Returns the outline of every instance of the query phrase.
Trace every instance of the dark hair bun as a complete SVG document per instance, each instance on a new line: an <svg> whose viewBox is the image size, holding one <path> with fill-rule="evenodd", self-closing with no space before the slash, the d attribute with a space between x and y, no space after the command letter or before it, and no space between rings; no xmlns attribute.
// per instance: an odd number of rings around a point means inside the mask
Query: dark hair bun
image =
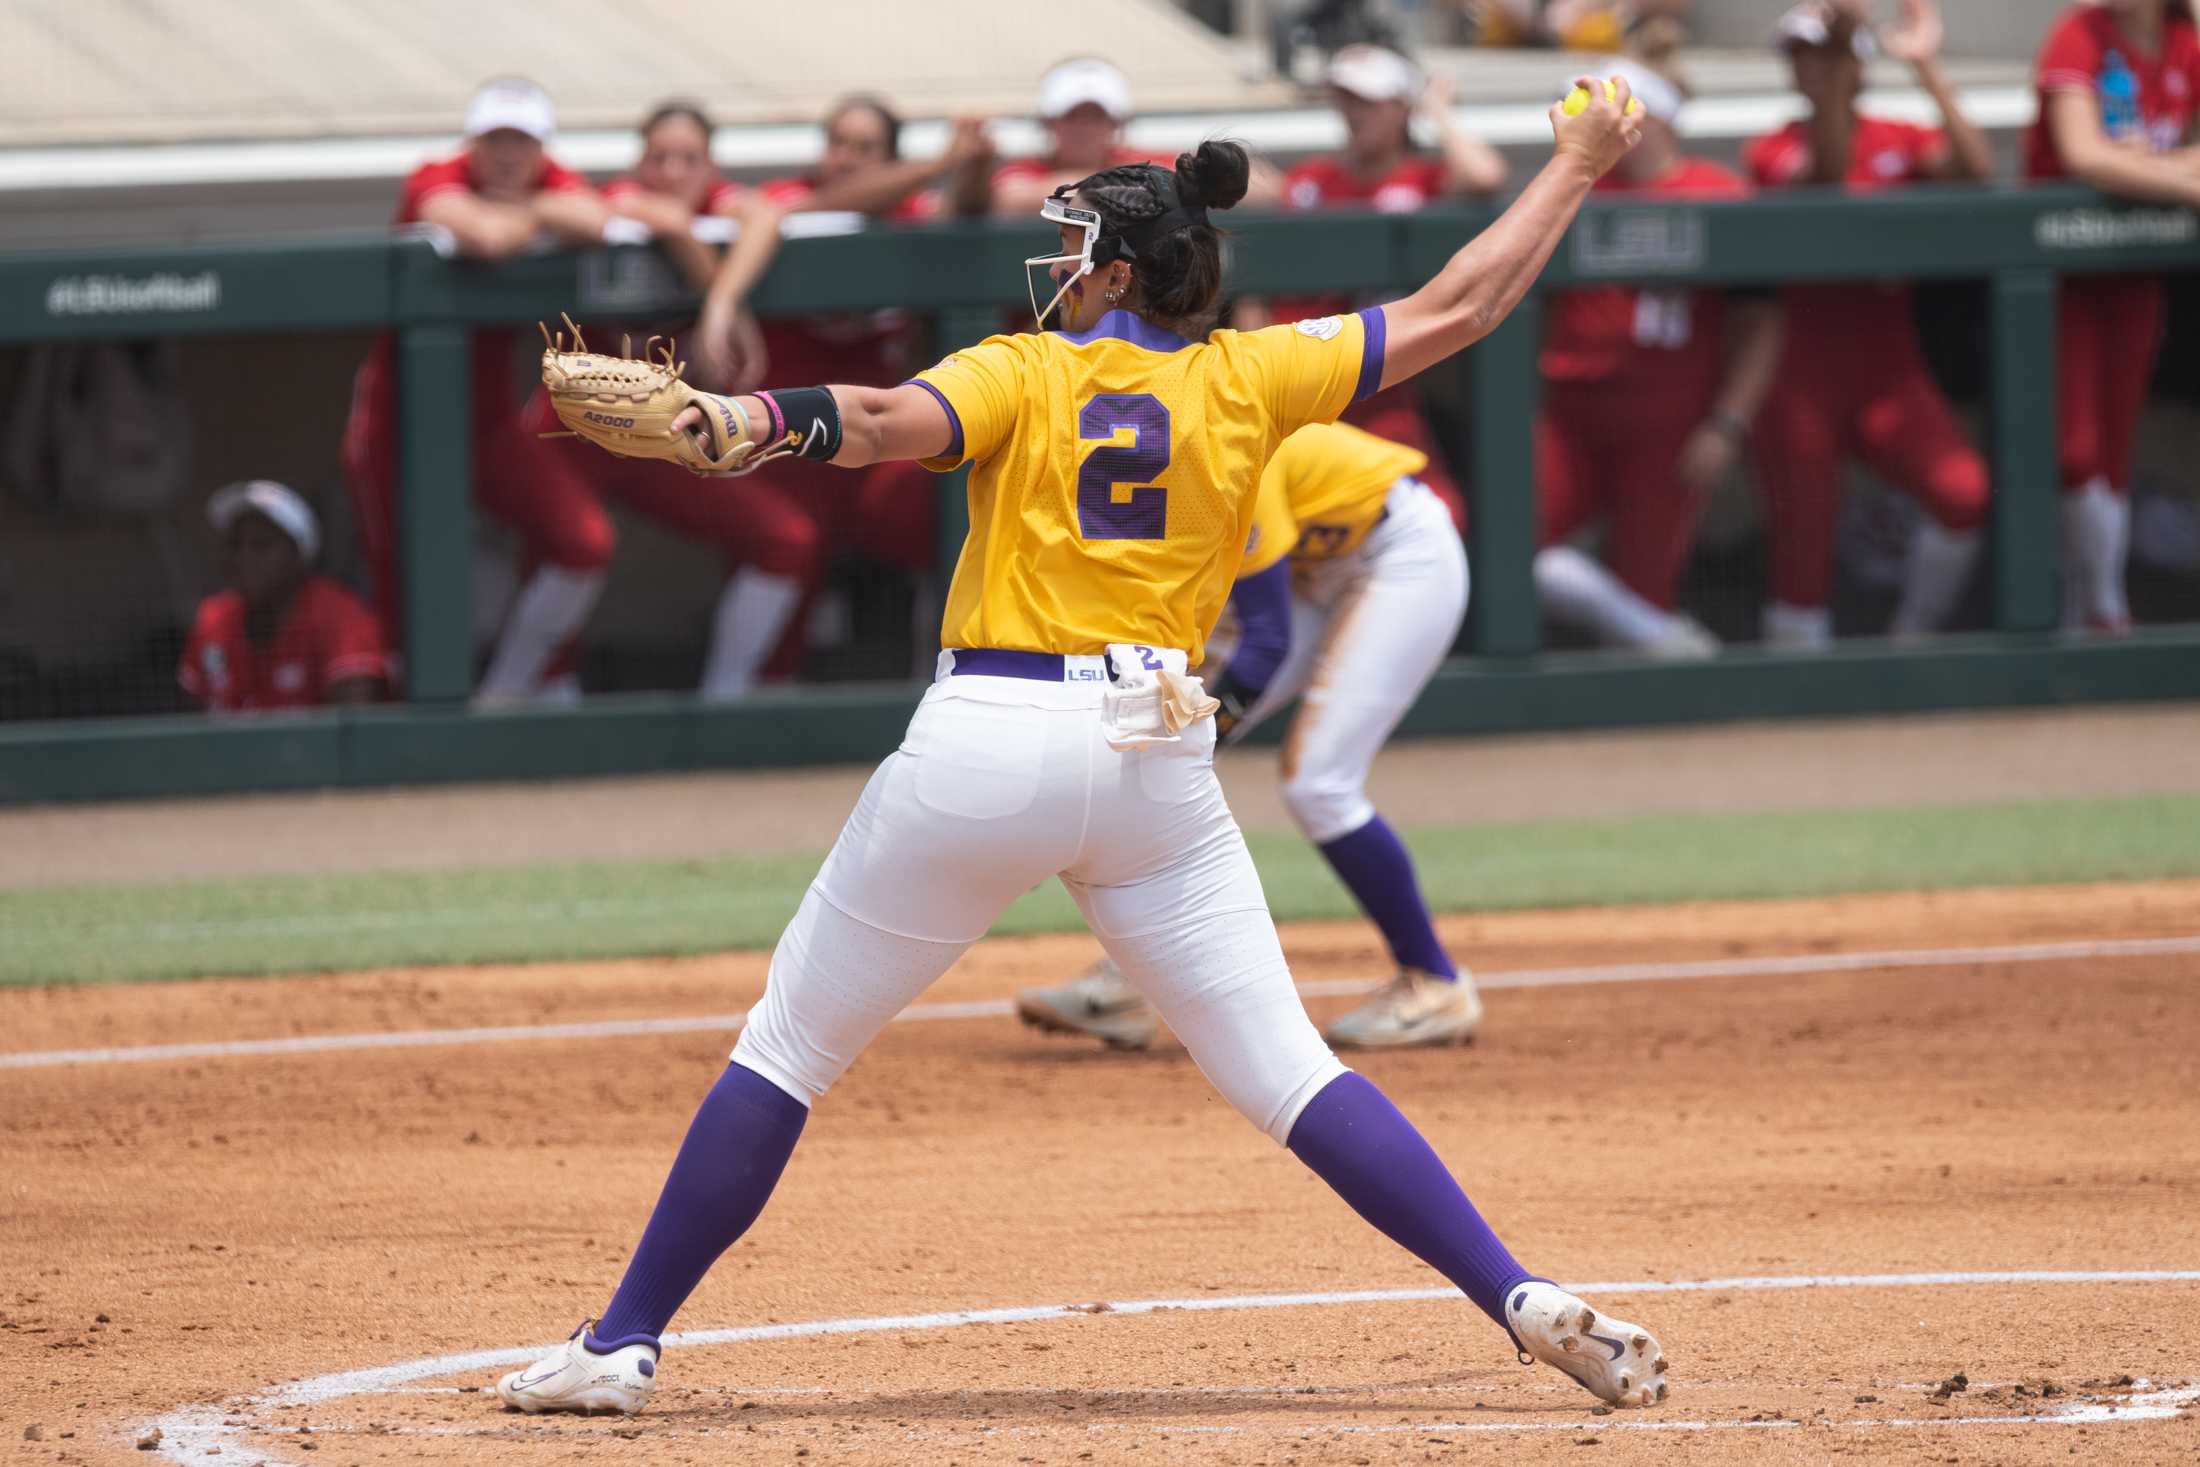
<svg viewBox="0 0 2200 1467"><path fill-rule="evenodd" d="M1179 154L1174 165L1178 193L1184 205L1219 210L1232 208L1247 195L1249 176L1249 159L1244 146L1233 142L1211 140L1200 143L1195 153Z"/></svg>

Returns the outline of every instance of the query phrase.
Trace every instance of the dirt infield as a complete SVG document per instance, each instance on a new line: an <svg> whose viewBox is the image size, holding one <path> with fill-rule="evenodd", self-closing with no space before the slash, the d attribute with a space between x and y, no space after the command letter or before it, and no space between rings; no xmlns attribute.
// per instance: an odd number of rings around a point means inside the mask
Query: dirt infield
<svg viewBox="0 0 2200 1467"><path fill-rule="evenodd" d="M1553 1373L1513 1365L1503 1335L1375 1233L1212 1096L1180 1049L1117 1057L1019 1030L998 1001L1090 956L1081 938L987 943L886 1034L816 1115L773 1206L688 1305L681 1328L724 1333L669 1353L658 1405L632 1423L506 1417L478 1392L509 1352L558 1337L606 1297L689 1115L731 1042L727 1022L761 987L760 957L381 973L338 979L1 992L0 1429L9 1461L278 1463L700 1461L1293 1463L1652 1456L1657 1460L2191 1461L2200 1456L2200 1280L2130 1277L2200 1270L2200 940L2200 882L1448 919L1444 935L1492 976L1488 1030L1476 1048L1360 1060L1426 1130L1524 1260L1661 1332L1674 1363L1675 1398L1657 1413L1606 1415ZM1327 993L1376 971L1371 933L1350 924L1288 934L1299 976ZM233 1047L184 1059L111 1054L26 1066L28 1053L195 1043ZM556 1038L458 1028L593 1024ZM1932 962L1883 955L1921 947L1973 950ZM154 1422L164 1435L151 1458L132 1444ZM641 1035L601 1027L687 1019Z"/></svg>

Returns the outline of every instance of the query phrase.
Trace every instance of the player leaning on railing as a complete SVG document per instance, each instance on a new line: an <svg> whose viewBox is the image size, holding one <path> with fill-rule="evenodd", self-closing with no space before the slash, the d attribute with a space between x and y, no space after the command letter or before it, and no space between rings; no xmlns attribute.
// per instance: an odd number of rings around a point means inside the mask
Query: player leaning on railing
<svg viewBox="0 0 2200 1467"><path fill-rule="evenodd" d="M1785 354L1754 429L1754 457L1766 511L1768 599L1762 617L1764 640L1773 647L1810 653L1831 647L1835 534L1852 457L1913 499L1928 517L1909 548L1890 634L1915 639L1943 629L1954 614L1977 561L1991 493L1990 472L1925 360L1907 285L1866 281L1792 284L1781 292L1786 315ZM1898 21L1874 28L1871 0L1801 0L1776 22L1775 45L1788 60L1808 114L1746 144L1743 161L1760 187L1819 186L1863 193L1923 183L1984 182L1994 169L1990 144L1966 114L1939 58L1945 34L1937 0L1901 0ZM1926 127L1864 109L1865 60L1876 53L1904 63L1938 112L1939 126Z"/></svg>
<svg viewBox="0 0 2200 1467"><path fill-rule="evenodd" d="M2026 176L2037 179L2072 177L2119 197L2200 208L2200 42L2189 0L2107 0L2070 7L2051 29L2036 62L2039 114L2026 143ZM2135 443L2166 320L2166 291L2159 275L2064 276L2059 303L2058 376L2064 546L2065 625L2118 633L2132 620L2123 584L2130 528L2130 489Z"/></svg>
<svg viewBox="0 0 2200 1467"><path fill-rule="evenodd" d="M1106 170L1049 197L1042 214L1061 230L1060 252L1038 258L1060 284L1039 317L1062 330L986 340L893 389L809 388L732 398L700 394L642 363L548 352L544 372L569 426L612 447L736 471L791 452L852 467L896 458L972 467L971 530L950 589L939 672L898 751L880 766L775 951L764 993L682 1146L643 1238L601 1320L497 1387L502 1401L524 1410L640 1409L655 1386L660 1334L707 1270L762 1210L815 1102L894 1015L979 939L1013 898L1058 875L1115 962L1146 993L1222 1095L1380 1229L1451 1279L1531 1357L1557 1366L1608 1403L1648 1406L1666 1393L1664 1355L1648 1332L1608 1319L1514 1261L1416 1130L1373 1085L1339 1063L1304 1014L1248 852L1212 769L1216 704L1187 669L1198 663L1244 553L1263 466L1288 434L1460 351L1498 326L1530 287L1594 183L1637 141L1624 86L1571 119L1554 107L1555 155L1504 215L1411 297L1356 313L1252 332L1208 331L1224 283L1220 239L1208 216L1245 196L1248 160L1237 145L1207 142L1171 171L1146 164ZM1654 1240L1583 1185L1554 1179L1632 1260ZM1594 1084L1594 1066L1568 1060L1571 1080Z"/></svg>

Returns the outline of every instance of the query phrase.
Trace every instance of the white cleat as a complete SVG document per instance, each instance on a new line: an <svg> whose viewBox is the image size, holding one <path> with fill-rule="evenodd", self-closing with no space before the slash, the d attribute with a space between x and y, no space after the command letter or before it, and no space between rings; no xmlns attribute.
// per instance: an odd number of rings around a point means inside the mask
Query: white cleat
<svg viewBox="0 0 2200 1467"><path fill-rule="evenodd" d="M1531 1357L1562 1371L1602 1401L1616 1407L1648 1407L1667 1399L1667 1362L1658 1340L1643 1328L1598 1313L1578 1297L1545 1282L1516 1285L1506 1303L1506 1319L1525 1364Z"/></svg>
<svg viewBox="0 0 2200 1467"><path fill-rule="evenodd" d="M1640 646L1639 650L1652 661L1679 662L1710 660L1718 656L1722 648L1719 638L1694 618L1684 613L1674 613L1668 616L1666 627L1654 638Z"/></svg>
<svg viewBox="0 0 2200 1467"><path fill-rule="evenodd" d="M507 1374L496 1384L496 1394L506 1407L532 1414L547 1412L613 1412L631 1417L647 1404L654 1390L659 1346L650 1336L633 1336L607 1343L593 1339L585 1322L559 1350L524 1369Z"/></svg>
<svg viewBox="0 0 2200 1467"><path fill-rule="evenodd" d="M1339 1048L1385 1048L1465 1044L1473 1038L1484 1010L1471 975L1462 971L1455 981L1409 967L1369 999L1332 1022L1324 1034L1328 1041Z"/></svg>
<svg viewBox="0 0 2200 1467"><path fill-rule="evenodd" d="M1119 1050L1143 1050L1151 1044L1160 1022L1154 1008L1127 980L1113 961L1104 957L1082 975L1056 987L1022 990L1014 1001L1018 1017L1029 1026L1048 1032L1081 1034L1096 1038Z"/></svg>

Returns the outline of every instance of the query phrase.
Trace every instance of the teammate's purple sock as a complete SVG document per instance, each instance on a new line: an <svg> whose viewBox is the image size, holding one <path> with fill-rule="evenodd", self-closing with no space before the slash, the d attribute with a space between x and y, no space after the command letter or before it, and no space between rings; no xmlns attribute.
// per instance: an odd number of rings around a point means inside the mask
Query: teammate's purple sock
<svg viewBox="0 0 2200 1467"><path fill-rule="evenodd" d="M1383 935L1396 963L1455 980L1458 972L1436 936L1410 856L1398 835L1379 814L1355 831L1318 846L1321 853Z"/></svg>
<svg viewBox="0 0 2200 1467"><path fill-rule="evenodd" d="M1372 1225L1447 1277L1500 1326L1505 1328L1504 1297L1514 1285L1537 1277L1522 1267L1496 1237L1426 1141L1375 1085L1350 1071L1325 1086L1305 1108L1288 1138L1289 1149Z"/></svg>
<svg viewBox="0 0 2200 1467"><path fill-rule="evenodd" d="M619 1287L591 1334L600 1343L660 1334L717 1258L751 1226L774 1188L807 1120L808 1108L758 1074L738 1064L729 1064L699 1108L671 1169L655 1209Z"/></svg>

